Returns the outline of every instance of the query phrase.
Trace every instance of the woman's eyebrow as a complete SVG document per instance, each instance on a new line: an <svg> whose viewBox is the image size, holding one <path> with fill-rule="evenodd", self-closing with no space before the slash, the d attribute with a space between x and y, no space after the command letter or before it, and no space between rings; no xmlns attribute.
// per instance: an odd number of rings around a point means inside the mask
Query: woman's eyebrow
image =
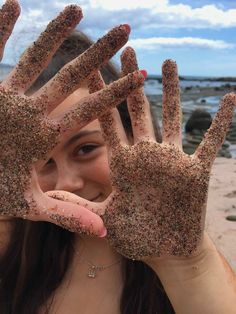
<svg viewBox="0 0 236 314"><path fill-rule="evenodd" d="M97 133L101 134L101 130L84 130L79 132L68 140L64 145L64 148L69 146L70 145L74 142L82 137L89 135L93 135L93 134Z"/></svg>

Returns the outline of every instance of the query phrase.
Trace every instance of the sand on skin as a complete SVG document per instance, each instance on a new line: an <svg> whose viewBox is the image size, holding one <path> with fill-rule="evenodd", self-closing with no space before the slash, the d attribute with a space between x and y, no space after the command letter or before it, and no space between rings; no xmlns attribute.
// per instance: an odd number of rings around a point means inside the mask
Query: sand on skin
<svg viewBox="0 0 236 314"><path fill-rule="evenodd" d="M224 255L236 273L236 248L235 244L236 236L236 222L226 220L227 215L236 215L236 159L218 158L215 161L213 167L210 182L207 211L206 224L206 229L212 239L216 245L217 249ZM8 227L8 223L4 222L5 218L1 217L0 222L0 247L7 242Z"/></svg>

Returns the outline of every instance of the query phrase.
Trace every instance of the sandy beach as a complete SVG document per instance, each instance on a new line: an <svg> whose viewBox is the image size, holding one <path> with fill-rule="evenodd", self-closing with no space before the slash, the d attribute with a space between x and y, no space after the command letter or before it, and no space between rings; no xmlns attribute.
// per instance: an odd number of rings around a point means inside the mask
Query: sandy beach
<svg viewBox="0 0 236 314"><path fill-rule="evenodd" d="M230 221L225 218L228 216L236 216L236 159L217 158L214 163L211 177L208 197L208 201L206 223L206 230L216 245L219 250L226 258L236 273L236 221Z"/></svg>

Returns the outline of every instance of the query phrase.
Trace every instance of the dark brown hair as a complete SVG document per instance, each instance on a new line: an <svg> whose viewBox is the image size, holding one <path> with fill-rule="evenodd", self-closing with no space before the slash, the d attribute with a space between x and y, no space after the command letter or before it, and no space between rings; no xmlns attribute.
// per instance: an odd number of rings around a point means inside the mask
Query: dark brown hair
<svg viewBox="0 0 236 314"><path fill-rule="evenodd" d="M73 246L74 234L55 225L45 222L34 222L15 218L12 222L10 237L6 250L0 260L0 314L36 314L42 306L46 306L45 314L49 312L50 308L49 300L53 300L53 296L56 290L60 285L72 260L73 254ZM153 270L142 262L126 259L124 263L124 285L120 305L121 314L170 314L174 313L173 309L159 279ZM37 90L49 80L62 67L90 46L92 42L83 34L75 30L65 41L54 56L51 62L32 86L29 92ZM114 66L110 63L102 69L102 74L106 83L117 79L119 75ZM126 103L124 103L118 108L126 131L131 135L132 129Z"/></svg>

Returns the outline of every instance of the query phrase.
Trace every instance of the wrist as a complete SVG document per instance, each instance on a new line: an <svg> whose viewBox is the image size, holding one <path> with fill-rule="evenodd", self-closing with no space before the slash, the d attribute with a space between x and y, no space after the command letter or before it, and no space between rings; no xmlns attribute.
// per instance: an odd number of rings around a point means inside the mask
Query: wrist
<svg viewBox="0 0 236 314"><path fill-rule="evenodd" d="M206 314L215 313L220 314L225 313L229 314L234 313L234 306L236 295L236 285L234 275L227 263L220 255L212 242L208 236L204 234L203 240L196 254L185 258L178 258L174 257L162 259L150 259L147 263L156 273L160 279L167 294L176 312L181 314L190 313L195 314L202 313Z"/></svg>
<svg viewBox="0 0 236 314"><path fill-rule="evenodd" d="M198 272L204 271L202 266L207 267L207 262L211 255L218 251L217 250L207 234L204 232L203 238L196 251L191 255L187 257L175 256L157 257L159 258L153 257L143 261L150 266L157 274L160 272L165 272L171 273L176 271L185 273L186 271L186 276L191 275L197 275Z"/></svg>

